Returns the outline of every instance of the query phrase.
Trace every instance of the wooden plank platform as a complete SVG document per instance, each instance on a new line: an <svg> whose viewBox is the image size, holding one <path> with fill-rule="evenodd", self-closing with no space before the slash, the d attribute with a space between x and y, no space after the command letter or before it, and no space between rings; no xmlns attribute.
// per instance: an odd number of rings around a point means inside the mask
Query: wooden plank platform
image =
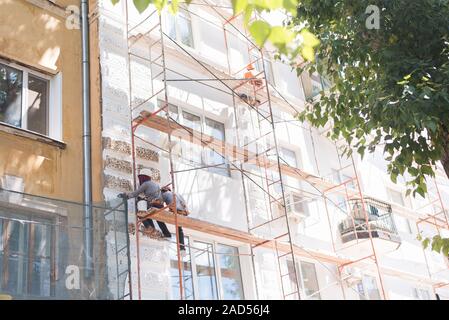
<svg viewBox="0 0 449 320"><path fill-rule="evenodd" d="M242 161L246 163L252 164L269 169L277 168L277 162L269 159L264 153L258 154L251 152L247 149L230 144L189 128L185 128L175 121L169 121L164 117L157 115L152 115L149 112L141 111L140 116L134 119L134 124L140 123L140 124L159 131L190 142L210 149L220 154L225 155L228 160L233 161ZM329 189L335 188L335 191L329 192L344 192L344 190L338 190L337 185L325 180L320 177L300 169L291 167L281 163L281 173L297 179L306 181L323 192Z"/></svg>
<svg viewBox="0 0 449 320"><path fill-rule="evenodd" d="M274 241L263 243L266 239L250 234L250 233L235 229L218 225L198 219L178 215L178 225L184 227L184 228L202 232L252 245L262 244L261 247L270 248L274 248ZM314 250L304 249L298 246L294 245L294 253L298 256L308 258L313 258L323 262L331 263L339 265L350 263L350 260L331 255ZM175 215L168 211L160 211L152 216L152 218L170 224L175 224ZM288 243L277 241L278 250L285 252L290 252L290 246Z"/></svg>

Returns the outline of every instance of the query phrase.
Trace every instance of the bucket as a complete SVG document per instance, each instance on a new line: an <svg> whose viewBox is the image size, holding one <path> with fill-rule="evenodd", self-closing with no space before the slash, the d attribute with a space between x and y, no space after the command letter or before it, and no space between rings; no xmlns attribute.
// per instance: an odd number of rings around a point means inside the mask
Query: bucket
<svg viewBox="0 0 449 320"><path fill-rule="evenodd" d="M148 210L147 201L145 200L140 200L142 201L138 201L137 204L138 211L146 211Z"/></svg>

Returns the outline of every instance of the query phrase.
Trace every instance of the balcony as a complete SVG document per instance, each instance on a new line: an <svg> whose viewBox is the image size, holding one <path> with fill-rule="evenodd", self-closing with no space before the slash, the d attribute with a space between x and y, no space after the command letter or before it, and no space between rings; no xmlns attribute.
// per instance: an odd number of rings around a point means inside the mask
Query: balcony
<svg viewBox="0 0 449 320"><path fill-rule="evenodd" d="M370 246L369 240L371 235L374 245L378 250L385 251L395 250L399 247L401 240L397 230L393 219L391 205L371 198L365 198L364 200L367 216L368 214L368 225L367 223L361 200L357 199L349 201L350 214L351 216L344 220L339 225L339 231L344 248L348 249L346 253L353 255L357 252L370 252L368 246ZM353 246L354 243L360 243L360 246Z"/></svg>
<svg viewBox="0 0 449 320"><path fill-rule="evenodd" d="M0 188L0 295L18 299L124 299L129 271L129 256L127 212L126 204L120 200L92 205L92 229L85 229L83 221L84 204L47 198ZM84 238L87 232L93 232L92 249L92 264L85 264L85 245Z"/></svg>

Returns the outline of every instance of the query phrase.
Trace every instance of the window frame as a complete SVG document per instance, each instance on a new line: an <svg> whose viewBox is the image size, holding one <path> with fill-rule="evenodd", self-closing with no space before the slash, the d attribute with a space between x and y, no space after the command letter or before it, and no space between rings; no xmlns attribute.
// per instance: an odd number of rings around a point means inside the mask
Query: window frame
<svg viewBox="0 0 449 320"><path fill-rule="evenodd" d="M286 161L285 157L283 157L282 157L284 154L283 150L293 153L296 166L292 167L293 168L297 169L301 169L301 161L299 161L299 157L296 147L284 145L285 144L280 144L278 148L279 153L281 157ZM288 166L292 166L291 165L287 163ZM280 161L283 162L282 160Z"/></svg>
<svg viewBox="0 0 449 320"><path fill-rule="evenodd" d="M296 266L296 272L299 278L298 288L301 295L304 299L309 300L322 300L321 293L321 288L316 268L316 264L313 262L295 258ZM302 266L303 262L305 264L313 265L314 269L315 279L318 289L317 291L313 292L313 295L306 295L305 292L305 284ZM287 263L293 264L293 263L292 259L287 259ZM310 297L318 297L318 299L313 298L311 299L307 299Z"/></svg>
<svg viewBox="0 0 449 320"><path fill-rule="evenodd" d="M216 116L202 112L195 111L192 107L188 107L181 103L169 103L169 107L176 108L177 111L175 115L176 117L176 121L182 125L187 127L193 130L195 130L184 123L184 112L200 118L200 131L201 135L206 135L205 131L206 127L206 119L208 119L223 125L223 135L224 139L221 141L226 144L226 123L216 117ZM205 152L209 152L212 150L207 147L196 145L197 147L201 148L201 163L197 163L194 161L190 161L193 165L200 165L205 168L197 168L201 170L205 170L210 173L217 174L223 177L232 178L230 167L227 156L223 156L224 164L225 167L214 167L211 169L221 169L226 172L226 175L218 173L216 170L209 170L205 162ZM161 106L162 100L158 99L158 106ZM172 110L169 117L175 118ZM183 157L182 160L185 161L189 161L189 160Z"/></svg>
<svg viewBox="0 0 449 320"><path fill-rule="evenodd" d="M36 227L41 224L31 223L24 223L24 230L27 229L27 236L24 240L23 244L26 250L23 254L14 252L11 254L18 256L22 257L22 263L25 262L26 267L23 271L22 275L17 274L17 277L21 277L25 279L25 284L21 284L22 290L20 293L12 294L18 297L44 297L48 298L55 297L56 291L56 275L58 267L57 264L57 236L58 230L54 226L55 222L55 218L50 216L45 215L38 212L28 212L14 211L7 217L3 219L0 230L0 237L4 236L4 232L8 226L4 223L5 221L9 222L23 219L33 221L37 220L42 222L42 225L46 225L50 227L49 252L49 256L44 259L48 259L50 276L49 283L50 281L49 294L47 295L42 294L38 295L32 294L32 267L35 262L34 244L36 233ZM7 263L10 255L9 248L2 241L2 245L1 249L3 258L3 264ZM6 285L5 281L10 275L4 277L5 270L1 267L0 286L0 290L4 290L6 293L6 288L2 288Z"/></svg>
<svg viewBox="0 0 449 320"><path fill-rule="evenodd" d="M264 70L267 77L266 78L267 82L275 88L276 84L274 73L274 68L272 60L270 56L267 52L263 52L263 57L261 57L259 53L255 54L256 53L252 53L250 59L254 67L258 74ZM258 69L262 66L263 70Z"/></svg>
<svg viewBox="0 0 449 320"><path fill-rule="evenodd" d="M432 300L428 289L420 287L413 287L413 295L416 300L421 300L423 301L428 300ZM425 297L424 298L424 293L427 296Z"/></svg>
<svg viewBox="0 0 449 320"><path fill-rule="evenodd" d="M216 285L217 295L218 300L224 300L224 295L222 281L221 269L219 256L221 255L217 253L217 245L221 245L235 248L239 254L238 259L239 274L241 283L241 290L242 296L241 300L244 300L246 295L245 292L245 286L243 278L242 269L242 261L240 258L240 247L235 244L231 244L224 241L210 240L205 239L200 237L189 235L184 235L186 240L188 237L189 248L187 257L190 264L191 275L192 275L193 300L199 300L198 294L200 290L198 282L197 267L194 254L195 248L195 242L201 242L212 246L212 257L214 261L214 265L213 269L215 278ZM172 283L169 285L172 287Z"/></svg>
<svg viewBox="0 0 449 320"><path fill-rule="evenodd" d="M397 205L402 207L406 207L406 200L404 196L403 192L395 188L387 187L387 193L388 199L392 204ZM394 193L400 195L401 199L401 203L399 203L393 200L394 197L391 195Z"/></svg>
<svg viewBox="0 0 449 320"><path fill-rule="evenodd" d="M178 12L174 15L166 11L164 19L165 21L165 29L172 21L174 25L175 37L175 41L179 44L183 46L191 49L195 49L195 45L196 43L193 30L193 25L194 25L191 13L187 9L181 5L179 8ZM179 24L179 13L185 14L183 18L189 21L190 29L190 36L191 46L183 42Z"/></svg>
<svg viewBox="0 0 449 320"><path fill-rule="evenodd" d="M16 69L22 73L22 86L21 117L21 123L20 127L15 126L11 124L4 122L0 122L1 125L11 126L18 129L25 130L30 132L48 137L51 137L51 133L50 122L51 119L50 114L52 110L52 96L54 93L52 82L54 77L48 75L44 73L36 71L28 67L12 62L5 60L0 58L0 64L4 65L8 67ZM46 132L42 133L34 131L28 129L28 116L27 110L29 106L28 91L29 81L29 77L30 73L34 77L43 80L47 81L47 99L46 122Z"/></svg>

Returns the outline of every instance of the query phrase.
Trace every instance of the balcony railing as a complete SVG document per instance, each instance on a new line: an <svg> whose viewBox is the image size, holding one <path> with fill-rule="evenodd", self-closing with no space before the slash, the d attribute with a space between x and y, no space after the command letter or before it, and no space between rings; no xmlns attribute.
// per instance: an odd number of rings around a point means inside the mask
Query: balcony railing
<svg viewBox="0 0 449 320"><path fill-rule="evenodd" d="M8 190L0 189L0 294L8 295L15 299L122 299L126 298L130 262L129 257L129 247L127 213L126 203L118 199L112 202L92 205L93 226L90 231L83 226L83 217L84 205L79 203L48 198ZM92 268L89 273L86 272L84 238L85 231L93 232L93 251Z"/></svg>
<svg viewBox="0 0 449 320"><path fill-rule="evenodd" d="M352 215L340 223L339 229L343 243L359 239L364 239L369 238L370 232L373 238L378 238L397 242L401 242L399 235L392 216L392 210L389 204L370 198L365 198L364 201L366 212L368 216L368 225L367 223L361 200L357 199L351 200L349 201L350 213Z"/></svg>

